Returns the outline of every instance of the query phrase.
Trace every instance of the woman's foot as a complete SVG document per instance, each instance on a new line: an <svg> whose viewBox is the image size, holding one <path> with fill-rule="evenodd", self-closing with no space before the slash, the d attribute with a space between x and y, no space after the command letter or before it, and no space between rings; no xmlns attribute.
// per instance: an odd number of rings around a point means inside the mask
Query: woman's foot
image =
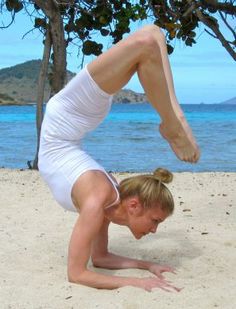
<svg viewBox="0 0 236 309"><path fill-rule="evenodd" d="M179 159L186 162L195 163L199 160L200 154L200 152L197 144L190 128L187 122L184 117L181 117L181 118L177 120L175 125L171 124L172 125L166 125L163 123L161 123L159 129L161 134L169 143L172 149L176 155Z"/></svg>

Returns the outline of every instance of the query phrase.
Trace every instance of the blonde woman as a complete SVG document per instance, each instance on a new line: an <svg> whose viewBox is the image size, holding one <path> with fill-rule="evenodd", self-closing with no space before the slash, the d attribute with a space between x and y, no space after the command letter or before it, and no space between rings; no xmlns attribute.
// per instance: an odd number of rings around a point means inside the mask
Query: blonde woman
<svg viewBox="0 0 236 309"><path fill-rule="evenodd" d="M172 174L165 170L156 170L153 175L146 175L138 176L124 180L119 185L100 165L81 149L80 143L85 134L97 127L109 111L112 100L112 95L122 88L136 71L149 101L159 114L162 120L160 131L180 160L193 163L198 161L200 155L198 147L178 102L175 95L172 76L167 55L164 35L159 28L153 25L149 25L142 28L117 44L89 64L80 72L57 94L48 102L42 128L39 156L39 169L42 176L47 183L58 203L66 209L79 213L70 240L68 256L68 277L69 281L97 288L113 289L129 285L142 288L149 291L153 288L161 288L165 290L179 290L165 280L162 273L166 271L174 272L172 268L160 266L154 263L118 256L108 252L108 227L111 222L128 227L137 240L149 233L155 233L158 226L163 221L174 211L173 197L163 182L172 180ZM149 270L153 275L146 278L131 278L105 275L91 271L87 266L90 256L94 266L112 269L123 268L139 268Z"/></svg>

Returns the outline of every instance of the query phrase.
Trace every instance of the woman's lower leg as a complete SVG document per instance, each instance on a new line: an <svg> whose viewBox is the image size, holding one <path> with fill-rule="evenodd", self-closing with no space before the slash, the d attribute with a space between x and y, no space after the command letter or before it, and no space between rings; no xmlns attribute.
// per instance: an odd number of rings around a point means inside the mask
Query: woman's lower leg
<svg viewBox="0 0 236 309"><path fill-rule="evenodd" d="M152 52L141 61L139 62L137 70L138 75L149 101L161 116L162 122L160 126L160 131L163 137L167 139L176 155L182 160L192 162L196 162L199 158L200 154L191 130L185 118L182 110L177 100L175 93L172 75L168 58L166 45L164 36L158 27L152 26L145 26L142 31L152 34L153 43Z"/></svg>

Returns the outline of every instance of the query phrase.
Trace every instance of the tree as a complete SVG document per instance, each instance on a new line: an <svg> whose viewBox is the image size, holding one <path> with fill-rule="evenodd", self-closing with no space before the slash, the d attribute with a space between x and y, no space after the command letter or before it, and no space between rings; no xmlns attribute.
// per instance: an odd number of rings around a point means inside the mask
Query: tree
<svg viewBox="0 0 236 309"><path fill-rule="evenodd" d="M60 0L62 1L50 0L46 1L40 0L30 1L12 0L0 1L0 11L2 14L7 11L11 13L11 22L7 25L3 25L2 28L10 26L18 12L24 9L34 21L34 27L43 33L44 37L44 52L42 66L39 78L37 105L37 134L38 138L36 156L34 161L33 168L37 168L39 139L43 115L43 90L45 83L46 76L49 76L51 87L51 94L58 92L64 85L66 81L66 49L69 44L74 43L78 44L78 49L82 51L84 55L98 55L102 52L103 46L97 39L102 36L111 36L114 44L122 39L123 35L130 32L130 25L132 21L143 20L149 18L157 25L166 31L167 45L169 54L173 52L174 48L171 44L174 39L182 39L186 45L191 46L196 43L195 37L196 33L195 31L201 22L208 28L204 29L212 36L219 40L230 55L236 61L236 55L235 51L236 39L235 28L231 25L236 15L236 7L233 1L199 0L186 0L182 1L176 0L169 1L157 0L140 0L136 1L132 0ZM231 37L227 38L223 33L220 26L220 20L228 29ZM52 73L48 72L50 56L52 61ZM94 41L94 34L99 34Z"/></svg>
<svg viewBox="0 0 236 309"><path fill-rule="evenodd" d="M113 43L119 42L125 32L130 32L130 21L134 20L147 18L146 12L147 6L134 5L129 1L105 1L101 0L95 1L91 0L83 1L60 1L52 0L44 1L40 0L30 1L8 0L1 2L1 12L3 12L4 8L12 14L12 22L4 27L10 26L15 17L15 14L24 9L28 12L31 17L34 16L35 23L34 27L39 29L44 35L44 53L41 71L39 76L37 106L37 149L35 159L33 164L33 168L37 168L38 158L39 140L43 115L43 90L48 69L49 55L51 54L53 64L50 76L51 88L51 95L57 92L65 85L66 67L66 48L70 42L77 40L83 44L80 47L85 55L93 54L98 56L102 51L103 45L92 40L92 32L97 29L103 37L109 35L113 37Z"/></svg>

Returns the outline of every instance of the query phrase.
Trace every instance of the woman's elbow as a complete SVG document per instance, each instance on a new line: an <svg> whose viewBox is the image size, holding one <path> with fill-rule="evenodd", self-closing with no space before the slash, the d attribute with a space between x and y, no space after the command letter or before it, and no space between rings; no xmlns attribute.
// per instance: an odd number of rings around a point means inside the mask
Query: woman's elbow
<svg viewBox="0 0 236 309"><path fill-rule="evenodd" d="M74 273L68 272L67 277L68 282L73 283L77 283L78 285L79 281L79 276L78 275Z"/></svg>
<svg viewBox="0 0 236 309"><path fill-rule="evenodd" d="M82 280L83 276L83 271L73 270L68 269L67 272L67 276L68 282L72 283L79 284L84 280Z"/></svg>
<svg viewBox="0 0 236 309"><path fill-rule="evenodd" d="M91 257L91 261L93 266L99 268L99 267L102 268L106 267L108 257L109 253L108 252L104 252L104 253L100 255L101 254L97 255L92 255Z"/></svg>
<svg viewBox="0 0 236 309"><path fill-rule="evenodd" d="M102 267L100 266L101 264L101 259L98 257L91 257L91 260L93 267Z"/></svg>

